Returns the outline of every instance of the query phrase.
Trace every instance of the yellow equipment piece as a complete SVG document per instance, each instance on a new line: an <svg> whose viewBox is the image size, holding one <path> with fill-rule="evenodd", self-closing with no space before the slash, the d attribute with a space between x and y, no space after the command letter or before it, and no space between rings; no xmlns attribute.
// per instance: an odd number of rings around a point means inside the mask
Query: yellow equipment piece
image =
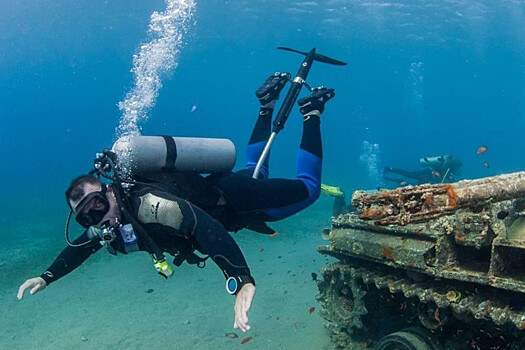
<svg viewBox="0 0 525 350"><path fill-rule="evenodd" d="M171 267L166 260L159 261L155 261L154 259L154 266L158 273L159 274L167 279L169 277L173 275L173 271Z"/></svg>
<svg viewBox="0 0 525 350"><path fill-rule="evenodd" d="M344 196L344 192L338 187L334 186L330 186L325 184L321 184L321 192L322 194L334 197L337 197Z"/></svg>

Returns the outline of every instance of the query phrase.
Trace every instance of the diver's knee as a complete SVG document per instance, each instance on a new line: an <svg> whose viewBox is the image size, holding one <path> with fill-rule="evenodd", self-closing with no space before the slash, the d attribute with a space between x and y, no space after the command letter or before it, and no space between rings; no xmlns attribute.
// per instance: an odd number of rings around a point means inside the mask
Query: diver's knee
<svg viewBox="0 0 525 350"><path fill-rule="evenodd" d="M302 179L302 180L306 187L308 192L308 199L309 205L316 201L320 196L321 192L321 183L317 181L313 181L310 179Z"/></svg>
<svg viewBox="0 0 525 350"><path fill-rule="evenodd" d="M316 201L320 196L321 192L321 188L320 183L319 185L314 187L310 192L310 198L314 201Z"/></svg>

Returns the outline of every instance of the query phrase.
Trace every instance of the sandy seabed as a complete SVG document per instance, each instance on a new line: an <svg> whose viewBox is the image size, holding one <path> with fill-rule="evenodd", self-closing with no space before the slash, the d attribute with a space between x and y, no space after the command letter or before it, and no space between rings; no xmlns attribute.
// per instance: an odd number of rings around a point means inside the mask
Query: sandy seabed
<svg viewBox="0 0 525 350"><path fill-rule="evenodd" d="M203 269L183 264L168 281L157 275L147 253L112 256L101 250L75 271L34 296L28 295L21 301L16 300L17 287L26 279L42 273L65 244L61 236L61 221L45 230L60 230L55 234L41 235L34 238L12 239L0 252L0 275L2 282L0 293L3 315L0 319L0 349L113 349L142 349L151 348L188 349L228 349L239 347L247 349L331 349L329 336L318 313L320 306L316 300L317 286L312 277L312 272L319 274L320 270L330 259L319 254L315 249L324 243L320 231L330 223L330 201L326 197L298 215L271 226L280 233L274 238L243 230L233 235L245 254L257 283L257 293L249 316L252 329L246 334L233 329L233 312L234 298L226 294L224 277L212 261ZM224 335L231 331L239 337L233 339ZM18 230L30 230L28 223L26 228L13 227ZM245 337L252 337L248 342L240 344ZM310 315L310 307L316 307Z"/></svg>

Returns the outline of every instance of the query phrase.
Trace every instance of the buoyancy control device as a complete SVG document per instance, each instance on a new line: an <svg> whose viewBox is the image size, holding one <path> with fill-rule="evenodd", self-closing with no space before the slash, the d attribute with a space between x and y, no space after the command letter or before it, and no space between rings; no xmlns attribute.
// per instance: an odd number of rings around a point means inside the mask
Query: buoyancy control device
<svg viewBox="0 0 525 350"><path fill-rule="evenodd" d="M117 168L131 170L128 174L135 178L149 178L153 176L151 180L174 184L181 182L183 186L179 186L179 194L192 200L192 196L182 191L186 187L190 187L205 190L202 186L190 186L205 183L200 174L229 172L234 168L236 157L236 151L233 142L227 139L160 136L135 136L121 138L114 143L111 151L107 149L97 155L94 161L94 168L89 173L112 181L118 205L122 214L133 226L136 235L146 246L153 259L155 268L159 274L166 278L172 275L172 270L166 260L162 251L153 241L146 230L135 219L129 211L129 205L125 200L123 184L139 184L133 179L126 179L121 177ZM202 268L207 257L203 258L196 255L191 251L187 251L182 254L177 255L174 263L178 266L185 260ZM73 213L71 209L66 222L65 233L66 242L73 247L80 247L102 239L95 237L89 237L88 241L78 244L73 244L69 238L69 223ZM207 198L209 203L205 202L200 204L206 204L217 203L220 194L209 191ZM111 254L117 254L107 242ZM162 181L163 176L168 177Z"/></svg>

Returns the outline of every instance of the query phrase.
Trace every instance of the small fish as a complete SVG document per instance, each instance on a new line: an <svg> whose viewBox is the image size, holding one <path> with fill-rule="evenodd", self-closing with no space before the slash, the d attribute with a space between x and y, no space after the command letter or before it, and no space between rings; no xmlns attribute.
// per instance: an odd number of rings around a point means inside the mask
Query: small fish
<svg viewBox="0 0 525 350"><path fill-rule="evenodd" d="M252 336L248 337L247 337L243 339L242 339L240 343L243 344L244 344L251 340L252 338Z"/></svg>
<svg viewBox="0 0 525 350"><path fill-rule="evenodd" d="M277 236L278 234L278 232L275 232L271 234L270 237L271 238L273 238Z"/></svg>
<svg viewBox="0 0 525 350"><path fill-rule="evenodd" d="M488 169L489 167L490 169L490 166L488 162L484 162L483 165L484 167Z"/></svg>
<svg viewBox="0 0 525 350"><path fill-rule="evenodd" d="M238 335L236 333L230 332L229 333L225 333L225 336L231 339L239 338L238 337Z"/></svg>
<svg viewBox="0 0 525 350"><path fill-rule="evenodd" d="M195 112L198 108L196 105L193 105L190 110L190 114L191 113Z"/></svg>
<svg viewBox="0 0 525 350"><path fill-rule="evenodd" d="M261 247L257 250L260 252L263 252L264 250L265 249Z"/></svg>
<svg viewBox="0 0 525 350"><path fill-rule="evenodd" d="M154 292L154 289L149 289L145 291L147 292L145 293L148 293L149 294Z"/></svg>
<svg viewBox="0 0 525 350"><path fill-rule="evenodd" d="M312 307L309 308L309 313L310 315L314 312L316 308L312 306Z"/></svg>
<svg viewBox="0 0 525 350"><path fill-rule="evenodd" d="M488 147L486 146L482 146L478 147L478 148L476 152L478 154L482 154L488 151Z"/></svg>
<svg viewBox="0 0 525 350"><path fill-rule="evenodd" d="M432 170L432 176L437 177L435 178L440 178L442 177L440 173L441 172L439 172L436 170Z"/></svg>

